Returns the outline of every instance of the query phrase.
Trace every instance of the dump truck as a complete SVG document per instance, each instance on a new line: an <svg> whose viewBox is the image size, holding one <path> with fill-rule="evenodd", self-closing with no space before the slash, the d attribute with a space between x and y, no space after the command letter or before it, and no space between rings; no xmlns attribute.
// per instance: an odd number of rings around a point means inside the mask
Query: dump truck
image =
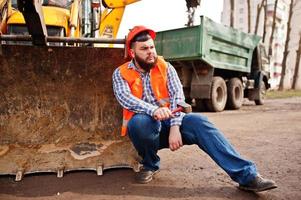
<svg viewBox="0 0 301 200"><path fill-rule="evenodd" d="M206 17L201 16L200 24L195 26L163 31L157 33L156 42L156 49L158 54L163 56L168 61L176 68L181 80L184 90L185 96L187 100L193 102L197 110L205 110L215 112L223 111L225 108L232 109L239 109L242 105L243 99L247 98L252 101L255 101L256 105L263 105L266 91L270 86L269 79L268 64L264 46L260 42L261 38L259 36L245 33L241 31L217 23Z"/></svg>

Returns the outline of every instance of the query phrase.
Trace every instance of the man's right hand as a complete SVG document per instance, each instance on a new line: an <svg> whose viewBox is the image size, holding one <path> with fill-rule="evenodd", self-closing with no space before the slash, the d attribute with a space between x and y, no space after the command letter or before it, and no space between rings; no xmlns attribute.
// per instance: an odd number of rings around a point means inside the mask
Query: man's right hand
<svg viewBox="0 0 301 200"><path fill-rule="evenodd" d="M159 107L159 108L155 110L153 115L154 119L162 121L162 120L166 120L170 118L173 118L174 116L169 108L165 107Z"/></svg>

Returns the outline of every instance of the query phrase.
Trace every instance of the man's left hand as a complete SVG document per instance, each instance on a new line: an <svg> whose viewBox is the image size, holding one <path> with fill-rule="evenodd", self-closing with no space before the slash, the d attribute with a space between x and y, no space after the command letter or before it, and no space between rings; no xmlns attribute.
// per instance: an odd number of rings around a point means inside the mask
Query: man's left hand
<svg viewBox="0 0 301 200"><path fill-rule="evenodd" d="M179 126L172 126L170 127L169 140L169 147L171 151L174 151L178 149L183 146L182 138L181 135Z"/></svg>

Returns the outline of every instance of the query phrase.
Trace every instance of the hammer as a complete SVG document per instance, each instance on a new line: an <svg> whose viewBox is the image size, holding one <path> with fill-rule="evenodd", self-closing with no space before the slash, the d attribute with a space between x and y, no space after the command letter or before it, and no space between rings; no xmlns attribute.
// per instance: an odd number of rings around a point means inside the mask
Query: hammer
<svg viewBox="0 0 301 200"><path fill-rule="evenodd" d="M192 112L192 108L191 105L188 104L184 102L181 102L177 104L177 108L176 109L172 111L172 115L173 114L177 112L181 112L188 113Z"/></svg>

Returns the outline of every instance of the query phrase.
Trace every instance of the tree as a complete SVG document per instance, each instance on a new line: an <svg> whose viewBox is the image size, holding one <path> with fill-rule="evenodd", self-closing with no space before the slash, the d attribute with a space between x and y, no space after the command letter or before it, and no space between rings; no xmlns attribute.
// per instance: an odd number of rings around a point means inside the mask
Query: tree
<svg viewBox="0 0 301 200"><path fill-rule="evenodd" d="M272 50L273 40L276 24L276 16L277 10L278 0L275 0L274 9L273 16L272 27L270 39L269 44L269 55L272 55Z"/></svg>
<svg viewBox="0 0 301 200"><path fill-rule="evenodd" d="M301 55L301 33L300 31L299 38L299 46L297 51L296 62L294 73L293 80L292 89L296 90L299 89L300 91L301 87L301 79L299 77L299 71Z"/></svg>
<svg viewBox="0 0 301 200"><path fill-rule="evenodd" d="M188 21L186 25L186 26L190 27L188 26L193 26L194 22L194 18L195 10L197 7L198 6L200 5L201 1L202 0L186 0L186 4L188 16Z"/></svg>
<svg viewBox="0 0 301 200"><path fill-rule="evenodd" d="M234 13L235 5L234 0L230 0L230 27L234 28Z"/></svg>
<svg viewBox="0 0 301 200"><path fill-rule="evenodd" d="M266 35L266 31L267 17L267 0L264 0L264 19L263 30L263 34L262 39L263 37L263 44L265 41Z"/></svg>
<svg viewBox="0 0 301 200"><path fill-rule="evenodd" d="M263 9L265 4L266 0L262 0L260 4L257 5L257 9L256 18L255 25L254 34L258 35L258 31L259 21L262 9Z"/></svg>
<svg viewBox="0 0 301 200"><path fill-rule="evenodd" d="M291 26L291 21L293 13L294 1L295 0L290 0L290 6L288 19L287 24L287 31L285 45L283 56L282 64L282 68L280 81L279 86L279 90L282 90L288 86L286 86L284 85L284 81L287 77L286 70L287 72L287 64L286 64L289 51L288 49L288 45L290 40Z"/></svg>
<svg viewBox="0 0 301 200"><path fill-rule="evenodd" d="M248 33L251 33L251 11L250 0L247 0L248 15Z"/></svg>

